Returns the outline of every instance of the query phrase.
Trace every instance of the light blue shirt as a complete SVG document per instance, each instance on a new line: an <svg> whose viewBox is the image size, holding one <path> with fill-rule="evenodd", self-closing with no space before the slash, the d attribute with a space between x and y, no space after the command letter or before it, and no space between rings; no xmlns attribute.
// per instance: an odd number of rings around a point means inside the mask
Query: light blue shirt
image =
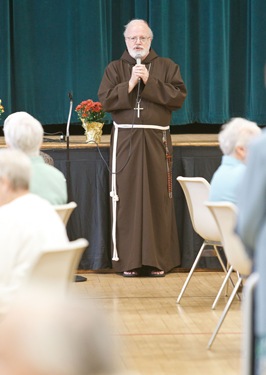
<svg viewBox="0 0 266 375"><path fill-rule="evenodd" d="M211 181L209 200L212 201L227 201L232 203L237 204L238 200L240 186L243 179L244 174L246 170L246 165L241 161L231 156L223 155L221 164L214 174Z"/></svg>

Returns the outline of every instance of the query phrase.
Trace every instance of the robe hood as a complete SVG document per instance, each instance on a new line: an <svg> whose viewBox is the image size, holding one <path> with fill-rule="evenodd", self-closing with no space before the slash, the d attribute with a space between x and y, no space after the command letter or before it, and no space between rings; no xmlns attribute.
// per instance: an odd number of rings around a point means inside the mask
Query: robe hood
<svg viewBox="0 0 266 375"><path fill-rule="evenodd" d="M127 50L125 50L121 57L121 60L123 60L130 64L130 65L134 65L136 64L136 60L129 54ZM144 64L148 64L152 62L152 61L158 57L157 53L152 49L150 49L150 51L148 55L142 62Z"/></svg>

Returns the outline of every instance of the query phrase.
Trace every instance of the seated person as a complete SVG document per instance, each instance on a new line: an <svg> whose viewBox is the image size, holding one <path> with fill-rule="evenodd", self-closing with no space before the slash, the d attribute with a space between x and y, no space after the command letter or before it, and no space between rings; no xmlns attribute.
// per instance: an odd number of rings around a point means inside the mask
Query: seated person
<svg viewBox="0 0 266 375"><path fill-rule="evenodd" d="M49 201L53 205L65 204L67 201L67 187L66 180L63 173L53 166L46 163L40 153L40 149L43 139L43 129L41 123L26 112L16 112L7 117L4 123L4 131L5 141L8 147L21 150L30 157L32 164L32 175L30 183L30 191Z"/></svg>
<svg viewBox="0 0 266 375"><path fill-rule="evenodd" d="M246 171L244 175L243 181L238 203L238 208L239 212L238 216L237 231L241 238L244 244L249 257L253 260L253 271L258 273L259 278L255 294L254 331L255 329L255 362L256 370L253 374L266 374L266 287L265 289L266 281L266 254L265 250L266 232L266 171L265 167L266 153L266 132L264 129L262 136L255 140L252 144L249 150L249 154Z"/></svg>
<svg viewBox="0 0 266 375"><path fill-rule="evenodd" d="M30 159L22 151L9 149L0 150L0 318L8 311L10 304L26 280L28 272L42 250L48 247L61 246L67 243L68 239L65 226L51 204L46 200L36 195L29 192L31 165Z"/></svg>
<svg viewBox="0 0 266 375"><path fill-rule="evenodd" d="M245 163L247 154L247 149L250 141L261 133L261 129L255 123L242 118L234 118L223 126L221 131L218 136L219 145L224 155L223 155L221 164L212 177L209 198L210 201L228 201L237 204L238 193L243 176L246 169Z"/></svg>

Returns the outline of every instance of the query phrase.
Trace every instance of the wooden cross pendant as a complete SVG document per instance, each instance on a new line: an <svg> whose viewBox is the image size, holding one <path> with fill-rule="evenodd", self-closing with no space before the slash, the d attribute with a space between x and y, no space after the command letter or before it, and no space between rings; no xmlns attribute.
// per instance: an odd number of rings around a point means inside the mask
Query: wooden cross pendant
<svg viewBox="0 0 266 375"><path fill-rule="evenodd" d="M138 101L137 106L137 107L133 109L137 111L137 117L140 118L140 111L144 109L140 107L140 101Z"/></svg>

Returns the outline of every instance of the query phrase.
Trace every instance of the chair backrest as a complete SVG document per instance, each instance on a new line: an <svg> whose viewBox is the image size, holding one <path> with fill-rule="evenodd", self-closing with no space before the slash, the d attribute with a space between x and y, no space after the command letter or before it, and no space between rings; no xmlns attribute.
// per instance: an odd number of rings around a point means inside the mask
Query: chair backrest
<svg viewBox="0 0 266 375"><path fill-rule="evenodd" d="M72 281L74 281L74 276L82 255L89 244L86 239L81 238L67 243L61 247L50 248L45 250L40 254L30 271L27 280L28 284L31 285L45 287L50 287L54 290L56 290L62 294L66 293Z"/></svg>
<svg viewBox="0 0 266 375"><path fill-rule="evenodd" d="M77 205L74 201L68 203L60 205L55 205L53 206L56 211L62 220L65 225L67 225L69 219L73 211L77 206Z"/></svg>
<svg viewBox="0 0 266 375"><path fill-rule="evenodd" d="M178 176L177 179L181 186L185 195L193 227L196 233L197 233L205 240L221 242L221 237L220 232L214 219L212 215L209 210L204 203L209 199L209 195L210 185L207 180L201 177L186 177Z"/></svg>
<svg viewBox="0 0 266 375"><path fill-rule="evenodd" d="M237 218L237 207L233 203L229 202L205 202L207 208L208 207L214 218L221 233L223 246L225 254L230 265L243 276L247 276L250 274L252 266L252 261L248 256L246 252L243 244L240 238L235 231L236 222Z"/></svg>

